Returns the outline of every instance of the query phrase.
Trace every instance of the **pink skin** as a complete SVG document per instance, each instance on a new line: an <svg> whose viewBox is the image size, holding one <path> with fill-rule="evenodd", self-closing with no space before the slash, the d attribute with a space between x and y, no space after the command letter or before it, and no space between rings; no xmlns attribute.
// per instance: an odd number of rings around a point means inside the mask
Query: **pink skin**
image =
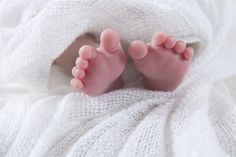
<svg viewBox="0 0 236 157"><path fill-rule="evenodd" d="M147 44L142 41L135 41L131 43L128 49L129 54L133 60L134 63L139 72L143 75L144 82L147 89L155 90L160 91L172 91L176 89L179 85L183 79L188 69L191 60L194 53L193 49L190 47L186 48L186 44L181 41L176 41L173 37L169 37L165 34L161 32L158 32L153 35L152 42Z"/></svg>
<svg viewBox="0 0 236 157"><path fill-rule="evenodd" d="M71 81L71 85L76 89L80 90L88 95L92 96L96 96L112 90L118 89L123 86L123 82L121 78L121 75L124 70L126 62L126 57L120 43L119 35L113 30L107 29L102 32L100 39L100 47L96 48L87 45L83 46L79 49L79 56L76 60L76 66L72 69L72 73L74 77Z"/></svg>
<svg viewBox="0 0 236 157"><path fill-rule="evenodd" d="M55 63L63 67L69 72L73 67L72 73L74 77L71 81L71 85L76 89L81 91L91 96L95 96L117 89L122 88L123 84L123 80L121 79L121 75L124 70L126 62L126 57L120 43L119 35L113 30L107 29L102 32L100 39L100 46L91 35L85 35L76 39L67 49L64 53L55 60ZM147 89L162 91L172 91L176 89L184 77L187 71L194 52L191 47L186 48L186 44L181 41L176 41L173 37L169 37L164 33L158 32L154 34L151 42L147 44L142 41L135 41L131 43L128 49L128 52L132 59L136 67L143 76L144 83ZM78 50L79 48L79 57L76 59ZM71 61L75 60L76 65Z"/></svg>

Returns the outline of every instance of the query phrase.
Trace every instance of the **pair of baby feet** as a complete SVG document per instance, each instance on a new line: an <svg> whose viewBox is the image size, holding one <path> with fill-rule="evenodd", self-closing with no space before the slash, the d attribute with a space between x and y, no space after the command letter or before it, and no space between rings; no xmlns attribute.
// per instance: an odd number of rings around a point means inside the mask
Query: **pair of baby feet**
<svg viewBox="0 0 236 157"><path fill-rule="evenodd" d="M181 82L187 71L194 52L191 46L187 48L185 43L181 41L177 41L172 37L166 35L166 33L158 32L154 34L150 43L145 43L142 41L135 41L131 43L128 49L128 52L134 63L137 69L143 76L144 83L147 89L162 91L172 91L176 89ZM71 70L74 77L71 81L72 87L81 91L90 96L96 96L112 90L122 88L123 82L121 75L125 69L126 61L126 56L120 42L119 35L114 31L110 29L105 29L100 36L100 46L97 48L87 45L83 46L79 49L79 56L76 60L76 66Z"/></svg>

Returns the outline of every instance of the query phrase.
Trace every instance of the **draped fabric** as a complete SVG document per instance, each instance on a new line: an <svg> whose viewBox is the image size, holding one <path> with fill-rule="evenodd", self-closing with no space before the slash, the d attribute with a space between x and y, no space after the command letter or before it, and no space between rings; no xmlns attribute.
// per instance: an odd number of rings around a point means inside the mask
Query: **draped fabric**
<svg viewBox="0 0 236 157"><path fill-rule="evenodd" d="M236 70L234 65L236 60L235 46L236 36L234 18L234 2L230 0L218 2L211 0L129 0L47 0L30 0L0 0L0 153L0 157L41 157L64 156L62 157L85 156L162 156L190 157L200 156L207 157L211 156L218 157L236 156L236 107L235 103L236 95ZM179 88L173 92L150 91L143 89L140 82L141 78L136 72L130 62L123 76L125 80L125 88L94 97L87 96L82 93L73 91L69 84L69 78L60 67L55 66L53 62L77 37L87 33L91 33L98 37L104 28L112 28L120 34L122 45L126 48L131 41L139 39L148 42L155 31L163 31L192 45L196 51L188 73Z"/></svg>

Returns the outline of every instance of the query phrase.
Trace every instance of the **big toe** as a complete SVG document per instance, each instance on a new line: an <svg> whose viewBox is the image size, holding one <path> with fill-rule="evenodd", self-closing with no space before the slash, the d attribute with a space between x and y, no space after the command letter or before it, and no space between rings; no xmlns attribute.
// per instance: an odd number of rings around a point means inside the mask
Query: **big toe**
<svg viewBox="0 0 236 157"><path fill-rule="evenodd" d="M120 40L119 36L114 30L110 29L107 29L103 31L100 37L101 44L100 42L100 44L102 49L106 51L107 52L112 53L117 52L120 48Z"/></svg>
<svg viewBox="0 0 236 157"><path fill-rule="evenodd" d="M142 59L146 56L148 52L148 48L144 42L142 41L135 41L131 43L128 49L128 52L132 59L139 60L137 59Z"/></svg>

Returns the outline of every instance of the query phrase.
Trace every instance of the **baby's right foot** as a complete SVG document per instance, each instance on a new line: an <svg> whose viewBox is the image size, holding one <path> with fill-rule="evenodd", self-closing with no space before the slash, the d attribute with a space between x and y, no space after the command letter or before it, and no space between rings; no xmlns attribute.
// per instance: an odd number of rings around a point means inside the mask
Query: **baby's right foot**
<svg viewBox="0 0 236 157"><path fill-rule="evenodd" d="M123 84L121 77L121 75L124 70L126 62L126 57L120 43L120 40L118 34L112 30L106 29L108 30L103 31L100 38L101 42L99 48L95 48L90 46L82 46L79 51L79 56L76 61L76 66L73 68L72 73L75 78L72 79L71 83L74 88L80 90L85 93L91 96L96 96L109 91L116 89L121 88Z"/></svg>
<svg viewBox="0 0 236 157"><path fill-rule="evenodd" d="M133 41L129 47L129 53L134 62L136 67L144 77L144 82L147 88L160 91L172 91L178 87L185 75L188 69L192 56L194 52L191 47L186 48L186 44L181 41L177 41L171 37L167 37L166 34L160 32L155 34L154 35L152 41L149 45L141 41Z"/></svg>

